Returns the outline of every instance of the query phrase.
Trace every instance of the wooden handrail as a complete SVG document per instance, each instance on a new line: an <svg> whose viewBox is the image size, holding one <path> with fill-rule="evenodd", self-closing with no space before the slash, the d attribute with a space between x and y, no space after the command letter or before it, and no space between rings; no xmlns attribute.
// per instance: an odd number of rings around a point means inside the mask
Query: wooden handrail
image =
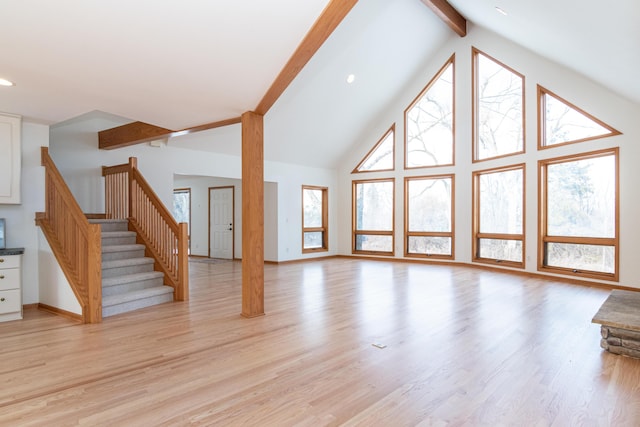
<svg viewBox="0 0 640 427"><path fill-rule="evenodd" d="M174 300L183 301L188 299L188 232L186 223L178 224L137 168L137 159L132 156L127 164L118 165L109 167L103 167L102 173L105 178L105 207L107 215L113 218L128 218L130 229L136 232L138 241L146 246L146 253L155 259L155 268L164 273L164 283L174 288Z"/></svg>
<svg viewBox="0 0 640 427"><path fill-rule="evenodd" d="M101 253L101 234L99 225L89 223L48 153L48 147L41 147L41 163L45 168L45 212L36 213L36 224L40 226L82 309L82 316L85 323L99 323L102 319Z"/></svg>

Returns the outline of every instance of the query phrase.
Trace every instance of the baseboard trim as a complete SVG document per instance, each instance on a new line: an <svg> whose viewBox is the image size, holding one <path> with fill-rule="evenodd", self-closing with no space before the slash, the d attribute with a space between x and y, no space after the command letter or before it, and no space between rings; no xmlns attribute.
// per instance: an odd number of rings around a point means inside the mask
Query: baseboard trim
<svg viewBox="0 0 640 427"><path fill-rule="evenodd" d="M42 303L38 303L37 306L38 309L44 311L73 320L81 322L83 321L82 315L65 310Z"/></svg>
<svg viewBox="0 0 640 427"><path fill-rule="evenodd" d="M265 260L264 263L267 264L279 265L300 263L318 260L324 260L342 257L341 255L329 255L325 256L306 258L302 258L293 260L279 261L269 261Z"/></svg>

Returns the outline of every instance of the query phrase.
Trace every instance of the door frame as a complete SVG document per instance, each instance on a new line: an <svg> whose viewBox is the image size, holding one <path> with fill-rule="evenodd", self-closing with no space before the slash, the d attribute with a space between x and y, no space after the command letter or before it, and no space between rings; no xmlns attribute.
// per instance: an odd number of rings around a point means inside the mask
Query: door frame
<svg viewBox="0 0 640 427"><path fill-rule="evenodd" d="M211 258L211 190L231 189L232 218L233 227L232 234L232 260L236 259L235 256L235 232L236 228L235 213L235 185L231 185L227 186L220 186L208 187L208 216L207 220L208 224L208 257Z"/></svg>

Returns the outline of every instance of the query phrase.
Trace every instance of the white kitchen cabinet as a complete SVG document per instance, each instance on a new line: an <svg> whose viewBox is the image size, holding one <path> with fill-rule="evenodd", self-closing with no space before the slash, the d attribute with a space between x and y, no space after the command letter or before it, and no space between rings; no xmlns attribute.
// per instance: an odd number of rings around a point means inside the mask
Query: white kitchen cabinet
<svg viewBox="0 0 640 427"><path fill-rule="evenodd" d="M21 172L21 117L19 116L4 114L0 114L0 204L21 204L20 186Z"/></svg>

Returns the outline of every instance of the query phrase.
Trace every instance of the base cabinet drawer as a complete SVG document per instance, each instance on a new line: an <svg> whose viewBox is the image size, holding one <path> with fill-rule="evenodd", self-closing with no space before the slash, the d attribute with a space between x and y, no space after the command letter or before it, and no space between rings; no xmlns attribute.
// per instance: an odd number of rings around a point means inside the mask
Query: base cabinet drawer
<svg viewBox="0 0 640 427"><path fill-rule="evenodd" d="M12 290L0 291L0 314L4 314L16 312L21 312L21 289L14 289Z"/></svg>
<svg viewBox="0 0 640 427"><path fill-rule="evenodd" d="M0 269L20 268L21 255L0 255Z"/></svg>
<svg viewBox="0 0 640 427"><path fill-rule="evenodd" d="M11 269L0 269L0 291L20 288L20 269L16 268Z"/></svg>

